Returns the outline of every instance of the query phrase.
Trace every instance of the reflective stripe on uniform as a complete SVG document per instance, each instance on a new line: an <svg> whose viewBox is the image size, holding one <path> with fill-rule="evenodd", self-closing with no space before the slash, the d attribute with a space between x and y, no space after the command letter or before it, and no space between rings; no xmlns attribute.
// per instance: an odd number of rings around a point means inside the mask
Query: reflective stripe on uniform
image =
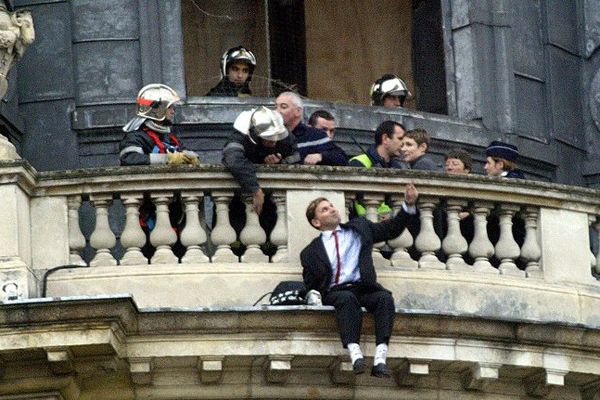
<svg viewBox="0 0 600 400"><path fill-rule="evenodd" d="M332 140L328 137L326 137L321 139L313 141L298 143L297 146L298 148L302 148L307 147L321 145L331 141Z"/></svg>
<svg viewBox="0 0 600 400"><path fill-rule="evenodd" d="M142 147L138 146L127 146L119 153L120 157L128 153L135 153L144 154Z"/></svg>

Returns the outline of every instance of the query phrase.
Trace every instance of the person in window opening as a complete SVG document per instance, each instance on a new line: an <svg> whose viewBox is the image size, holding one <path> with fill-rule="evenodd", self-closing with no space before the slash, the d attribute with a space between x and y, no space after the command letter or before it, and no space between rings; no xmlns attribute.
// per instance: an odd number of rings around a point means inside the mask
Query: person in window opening
<svg viewBox="0 0 600 400"><path fill-rule="evenodd" d="M374 223L362 217L353 219L348 224L342 224L340 214L336 207L326 198L320 197L312 201L307 207L306 216L309 224L322 233L303 249L300 255L306 289L319 291L324 305L334 305L336 318L343 347L348 349L355 374L363 374L365 367L365 360L359 344L362 324L362 307L373 313L375 324L376 347L371 375L377 377L389 377L390 373L386 364L388 345L394 324L395 310L394 300L391 292L378 283L372 257L373 244L397 237L417 214L416 203L419 194L413 184L408 184L405 189L404 200L401 209L395 217L380 223Z"/></svg>
<svg viewBox="0 0 600 400"><path fill-rule="evenodd" d="M327 110L320 109L313 112L309 118L308 125L317 129L323 130L332 141L335 135L335 128L336 130L335 120L334 116Z"/></svg>
<svg viewBox="0 0 600 400"><path fill-rule="evenodd" d="M316 165L346 166L348 158L345 152L331 140L325 132L307 125L302 122L303 112L303 102L299 95L293 92L288 91L280 94L276 99L276 109L282 116L285 124L288 129L296 138L301 159L303 160L303 164Z"/></svg>
<svg viewBox="0 0 600 400"><path fill-rule="evenodd" d="M388 108L392 108L403 107L406 99L412 96L412 95L404 81L393 74L385 74L374 82L370 89L371 103L372 106L382 106Z"/></svg>
<svg viewBox="0 0 600 400"><path fill-rule="evenodd" d="M240 185L244 195L252 196L252 206L257 215L261 213L265 197L264 193L257 180L255 164L293 164L301 162L294 135L290 135L284 124L282 116L278 112L264 107L242 112L236 119L233 126L234 130L224 147L222 162L232 174L235 179Z"/></svg>
<svg viewBox="0 0 600 400"><path fill-rule="evenodd" d="M484 168L486 175L520 179L525 179L523 172L517 168L516 162L515 162L519 155L517 146L499 141L492 141L486 150L486 161Z"/></svg>
<svg viewBox="0 0 600 400"><path fill-rule="evenodd" d="M220 69L221 77L221 81L206 94L206 96L221 96L240 97L251 96L252 92L250 88L250 85L256 65L256 57L251 51L242 46L237 46L226 51L221 58Z"/></svg>

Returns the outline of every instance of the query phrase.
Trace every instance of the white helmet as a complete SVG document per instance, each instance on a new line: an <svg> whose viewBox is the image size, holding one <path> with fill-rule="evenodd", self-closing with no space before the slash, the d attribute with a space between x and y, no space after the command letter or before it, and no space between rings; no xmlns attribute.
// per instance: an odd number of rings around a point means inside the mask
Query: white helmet
<svg viewBox="0 0 600 400"><path fill-rule="evenodd" d="M377 80L371 87L370 91L371 101L371 105L376 106L382 106L385 95L400 96L400 105L403 106L405 99L412 96L405 82L393 74L386 74Z"/></svg>
<svg viewBox="0 0 600 400"><path fill-rule="evenodd" d="M261 139L273 141L279 141L285 139L289 134L284 124L283 118L278 112L263 106L256 109L242 112L236 119L234 123L234 128L239 131L249 136L250 140L255 144L259 143Z"/></svg>
<svg viewBox="0 0 600 400"><path fill-rule="evenodd" d="M254 70L256 66L256 58L254 54L249 50L242 46L238 46L228 50L222 55L221 62L220 66L221 78L227 76L227 70L231 64L236 61L243 61L249 64L249 72L248 81L251 81Z"/></svg>
<svg viewBox="0 0 600 400"><path fill-rule="evenodd" d="M166 117L167 108L180 101L180 98L176 92L168 86L163 84L148 84L139 91L136 102L137 106L137 115L141 117L151 119L157 121L163 121Z"/></svg>

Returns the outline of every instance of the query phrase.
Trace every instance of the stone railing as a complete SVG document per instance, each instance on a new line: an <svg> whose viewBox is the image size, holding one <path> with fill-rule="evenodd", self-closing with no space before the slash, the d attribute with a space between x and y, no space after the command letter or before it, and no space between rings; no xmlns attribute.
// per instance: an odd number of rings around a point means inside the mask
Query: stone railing
<svg viewBox="0 0 600 400"><path fill-rule="evenodd" d="M399 308L425 309L434 312L488 315L505 318L556 319L569 322L597 324L595 316L574 315L572 307L580 307L581 290L589 291L586 298L596 298L596 282L591 270L597 263L590 246L590 229L600 228L600 198L597 191L561 185L474 176L450 176L439 173L300 166L259 168L260 184L272 194L271 231L268 236L246 202L245 223L237 234L243 212L229 219L229 205L240 188L222 166L112 168L38 173L21 160L0 165L3 204L0 234L0 282L4 298L22 298L42 296L59 296L131 293L142 307L185 306L231 307L249 305L281 280L302 279L298 253L318 232L309 225L303 213L309 200L324 194L341 209L350 210L357 198L367 209L367 218L377 221L377 207L385 200L395 211L401 206L404 183L414 182L419 191L420 224L387 243L377 244L373 254L380 278L396 295ZM144 232L138 215L143 202L156 206L155 227ZM174 229L169 217L169 204L179 203L187 221ZM54 271L58 266L71 266Z"/></svg>

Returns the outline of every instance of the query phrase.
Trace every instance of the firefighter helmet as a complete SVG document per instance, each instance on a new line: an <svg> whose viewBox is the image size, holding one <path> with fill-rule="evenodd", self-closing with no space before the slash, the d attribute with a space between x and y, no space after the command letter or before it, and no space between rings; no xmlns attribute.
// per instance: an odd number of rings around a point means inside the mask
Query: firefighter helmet
<svg viewBox="0 0 600 400"><path fill-rule="evenodd" d="M234 128L239 131L249 136L250 140L255 144L259 143L261 139L272 141L279 141L286 138L289 134L284 124L282 116L276 111L263 106L256 109L242 112L236 119L234 123Z"/></svg>
<svg viewBox="0 0 600 400"><path fill-rule="evenodd" d="M139 91L136 102L137 106L137 115L141 117L151 119L157 121L161 121L165 120L168 108L181 100L176 91L164 84L148 84Z"/></svg>
<svg viewBox="0 0 600 400"><path fill-rule="evenodd" d="M372 85L370 90L371 100L371 105L376 106L382 106L385 95L399 96L400 100L400 105L403 106L405 99L412 96L406 84L403 80L392 74L385 74Z"/></svg>
<svg viewBox="0 0 600 400"><path fill-rule="evenodd" d="M247 63L249 67L249 75L247 81L251 81L254 70L256 66L256 58L254 54L249 50L242 46L238 46L228 50L222 55L220 69L221 74L221 78L227 77L227 71L229 67L233 62L238 61L243 61Z"/></svg>

